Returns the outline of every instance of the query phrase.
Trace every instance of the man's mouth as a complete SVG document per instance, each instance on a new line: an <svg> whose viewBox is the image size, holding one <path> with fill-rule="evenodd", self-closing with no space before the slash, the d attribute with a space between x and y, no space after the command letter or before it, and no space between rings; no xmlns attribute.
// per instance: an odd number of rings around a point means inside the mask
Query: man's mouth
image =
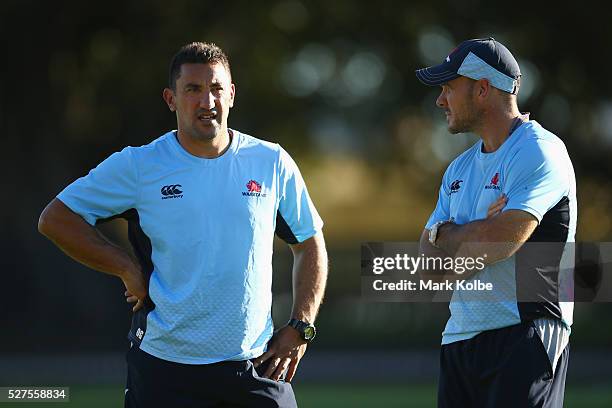
<svg viewBox="0 0 612 408"><path fill-rule="evenodd" d="M199 114L198 117L199 120L203 122L210 122L217 119L217 112L213 110L213 111L208 112Z"/></svg>

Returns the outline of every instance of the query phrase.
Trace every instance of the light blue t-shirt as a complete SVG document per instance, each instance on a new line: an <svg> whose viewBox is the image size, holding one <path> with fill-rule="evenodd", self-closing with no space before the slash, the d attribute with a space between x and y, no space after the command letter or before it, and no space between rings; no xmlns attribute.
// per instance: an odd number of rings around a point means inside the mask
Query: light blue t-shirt
<svg viewBox="0 0 612 408"><path fill-rule="evenodd" d="M296 164L280 146L231 130L232 138L229 148L222 156L212 159L195 157L183 149L172 130L146 146L126 148L113 154L85 176L70 184L57 196L62 202L92 225L113 217L127 218L129 225L129 237L149 282L149 303L134 315L129 338L144 351L161 359L188 364L205 364L228 360L246 360L262 354L273 333L271 314L272 253L274 233L289 243L303 242L322 229L323 223L312 202Z"/></svg>
<svg viewBox="0 0 612 408"><path fill-rule="evenodd" d="M503 211L520 210L530 213L538 220L539 224L528 242L573 242L576 228L577 212L575 178L572 164L564 144L559 138L534 121L527 121L517 128L495 152L483 153L481 140L454 160L444 174L437 205L426 225L428 230L438 221L453 219L456 224L463 224L486 218L488 207L504 193L509 199ZM483 331L495 329L541 318L556 318L569 327L572 322L573 303L569 301L554 301L550 299L571 299L566 293L573 289L573 247L567 246L563 251L559 275L546 274L537 268L526 267L525 256L520 250L510 258L493 264L474 274L469 279L492 283L494 290L490 292L482 291L476 293L455 289L450 304L451 315L443 333L442 345L471 338ZM516 294L539 290L544 287L548 288L543 301L538 303L521 301ZM538 297L539 293L527 293L531 296Z"/></svg>

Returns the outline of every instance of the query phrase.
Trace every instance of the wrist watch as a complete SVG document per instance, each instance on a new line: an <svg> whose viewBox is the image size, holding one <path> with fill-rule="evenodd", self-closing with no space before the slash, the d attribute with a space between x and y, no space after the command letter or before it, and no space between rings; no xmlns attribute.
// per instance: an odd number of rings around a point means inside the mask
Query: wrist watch
<svg viewBox="0 0 612 408"><path fill-rule="evenodd" d="M289 326L293 328L298 331L303 340L309 343L315 338L316 334L316 329L314 325L294 318L291 318L287 324Z"/></svg>
<svg viewBox="0 0 612 408"><path fill-rule="evenodd" d="M439 247L436 243L438 236L438 232L440 227L445 224L449 223L453 223L453 219L449 220L439 221L434 224L429 231L429 241L431 245L437 248L439 248Z"/></svg>

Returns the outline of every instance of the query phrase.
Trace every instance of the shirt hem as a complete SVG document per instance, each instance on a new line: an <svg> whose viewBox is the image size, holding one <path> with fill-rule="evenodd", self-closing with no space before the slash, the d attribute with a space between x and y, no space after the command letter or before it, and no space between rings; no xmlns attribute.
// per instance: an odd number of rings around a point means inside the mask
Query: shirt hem
<svg viewBox="0 0 612 408"><path fill-rule="evenodd" d="M308 233L295 236L298 243L301 243L308 239L313 237L314 236L318 233L322 231L322 225L321 227L313 230Z"/></svg>
<svg viewBox="0 0 612 408"><path fill-rule="evenodd" d="M504 212L510 210L520 210L526 212L530 214L536 218L538 222L539 225L541 221L543 217L543 216L540 212L528 206L523 206L519 205L517 206L508 206L503 209Z"/></svg>
<svg viewBox="0 0 612 408"><path fill-rule="evenodd" d="M149 354L160 359L176 363L196 365L211 364L226 361L242 361L251 359L259 356L265 352L265 345L233 356L225 357L203 358L193 358L181 356L174 356L163 353L151 347L141 343L139 348L143 351Z"/></svg>
<svg viewBox="0 0 612 408"><path fill-rule="evenodd" d="M483 330L481 331L474 332L448 335L443 335L441 345L446 345L460 341L468 340L472 338L485 331L487 330ZM492 330L494 329L489 329Z"/></svg>
<svg viewBox="0 0 612 408"><path fill-rule="evenodd" d="M97 219L90 215L86 214L84 215L78 208L75 204L71 202L69 198L64 196L63 191L55 197L60 201L73 212L78 215L82 218L91 226L95 226Z"/></svg>

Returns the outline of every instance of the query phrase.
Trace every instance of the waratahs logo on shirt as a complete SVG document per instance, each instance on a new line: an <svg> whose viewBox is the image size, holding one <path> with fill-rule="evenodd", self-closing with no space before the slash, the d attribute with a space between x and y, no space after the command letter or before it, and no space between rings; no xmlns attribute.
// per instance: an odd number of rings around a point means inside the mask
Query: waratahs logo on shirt
<svg viewBox="0 0 612 408"><path fill-rule="evenodd" d="M499 182L500 180L499 172L496 172L494 176L491 179L489 184L485 186L485 189L491 189L500 190Z"/></svg>
<svg viewBox="0 0 612 408"><path fill-rule="evenodd" d="M262 188L261 184L254 180L249 180L249 181L246 185L247 191L242 192L242 195L245 196L262 197L266 197L266 193L262 193Z"/></svg>
<svg viewBox="0 0 612 408"><path fill-rule="evenodd" d="M458 192L461 186L461 182L462 184L463 180L455 180L451 183L450 188L450 194L452 194Z"/></svg>
<svg viewBox="0 0 612 408"><path fill-rule="evenodd" d="M254 180L250 180L246 185L247 188L249 192L261 192L261 185L255 181Z"/></svg>

